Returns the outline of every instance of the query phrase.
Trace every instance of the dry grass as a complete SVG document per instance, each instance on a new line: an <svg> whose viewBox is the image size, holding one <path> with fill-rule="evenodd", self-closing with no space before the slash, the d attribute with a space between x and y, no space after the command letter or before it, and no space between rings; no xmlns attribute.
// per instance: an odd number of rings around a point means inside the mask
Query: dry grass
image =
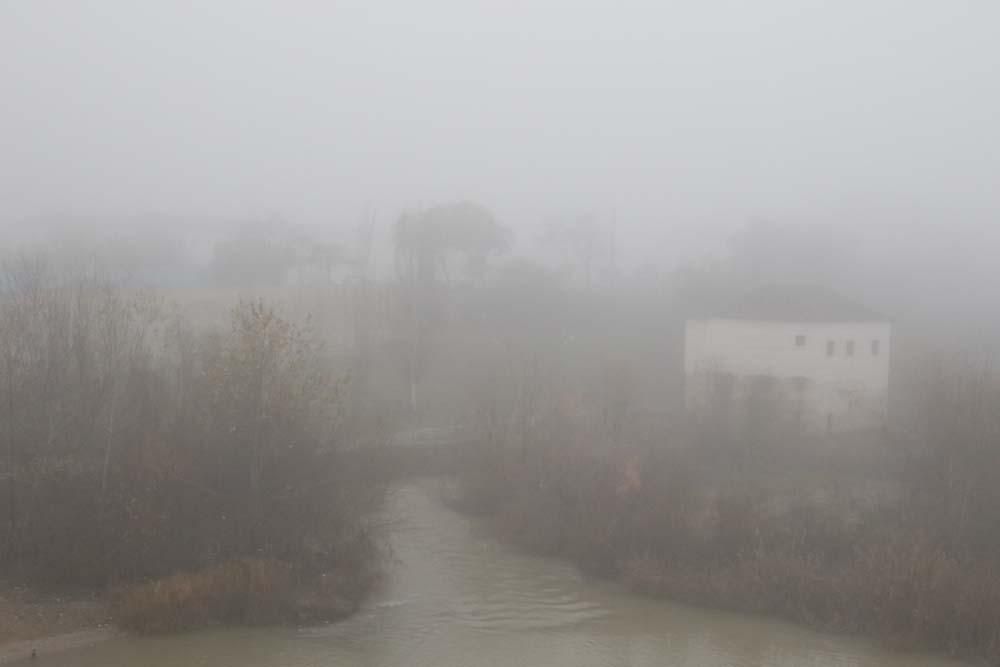
<svg viewBox="0 0 1000 667"><path fill-rule="evenodd" d="M377 571L373 568L358 572L333 572L301 580L289 564L274 560L244 558L208 568L198 572L178 574L150 582L123 588L112 597L112 615L117 624L127 630L142 634L162 634L218 624L251 625L297 622L324 622L338 619L355 611L361 600L377 579Z"/></svg>
<svg viewBox="0 0 1000 667"><path fill-rule="evenodd" d="M114 620L122 627L131 631L148 634L171 632L218 623L255 623L278 622L290 616L293 604L293 579L291 569L287 564L272 560L240 559L192 573L177 574L147 583L124 588L113 596L112 608Z"/></svg>
<svg viewBox="0 0 1000 667"><path fill-rule="evenodd" d="M854 557L830 565L800 554L761 551L741 557L734 562L712 566L674 564L652 558L632 558L621 567L622 580L635 591L699 605L773 615L824 630L881 637L894 645L985 657L996 660L1000 655L1000 581L986 564L963 563L926 544L900 544L888 540L878 544L860 545Z"/></svg>
<svg viewBox="0 0 1000 667"><path fill-rule="evenodd" d="M584 454L565 443L548 445L546 456L513 454L470 462L469 489L486 495L470 494L464 505L488 510L502 535L532 551L569 558L587 570L622 580L635 591L693 604L775 616L824 630L873 636L897 646L948 652L957 655L1000 660L1000 562L992 551L974 550L943 538L947 533L932 514L913 511L912 495L897 496L890 504L818 501L805 494L795 498L767 483L768 476L750 469L740 484L728 483L732 473L709 464L716 460L697 448L632 450Z"/></svg>

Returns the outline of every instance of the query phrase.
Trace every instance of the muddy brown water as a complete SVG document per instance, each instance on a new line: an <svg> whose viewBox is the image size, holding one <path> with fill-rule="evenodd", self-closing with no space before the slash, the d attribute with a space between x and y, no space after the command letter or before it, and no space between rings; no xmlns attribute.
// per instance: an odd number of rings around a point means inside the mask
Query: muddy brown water
<svg viewBox="0 0 1000 667"><path fill-rule="evenodd" d="M231 667L463 667L508 665L574 667L803 667L927 667L959 664L935 657L894 653L865 641L819 634L773 620L690 608L634 595L611 583L591 580L564 562L527 555L497 542L478 521L453 512L440 502L438 482L424 479L398 487L391 496L388 513L392 519L393 562L387 582L359 614L341 623L315 628L222 629L166 638L119 638L61 653L41 656L31 664L50 667L190 667L194 666Z"/></svg>

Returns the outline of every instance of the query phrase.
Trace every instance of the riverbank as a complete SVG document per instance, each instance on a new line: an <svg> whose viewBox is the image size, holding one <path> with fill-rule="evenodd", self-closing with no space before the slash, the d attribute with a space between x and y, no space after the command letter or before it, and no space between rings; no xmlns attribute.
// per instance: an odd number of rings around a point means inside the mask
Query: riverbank
<svg viewBox="0 0 1000 667"><path fill-rule="evenodd" d="M485 516L500 537L533 553L564 558L592 574L622 582L633 592L701 607L769 616L826 632L864 636L898 648L997 661L1000 657L1000 583L991 550L966 542L948 542L945 525L912 493L871 504L848 492L838 499L780 491L776 475L750 466L736 474L700 449L622 449L612 452L583 451L571 444L552 443L535 453L486 451L472 457L452 506ZM850 476L836 478L825 467L827 479L845 488L853 482Z"/></svg>
<svg viewBox="0 0 1000 667"><path fill-rule="evenodd" d="M256 667L335 665L339 667L428 667L440 665L544 665L554 667L600 667L609 665L693 667L730 667L737 664L764 667L966 667L945 659L886 650L867 641L824 635L755 615L729 614L653 600L585 575L563 560L537 557L492 538L488 524L442 507L438 479L417 479L396 485L390 492L382 519L394 527L387 535L393 563L384 580L358 613L336 624L305 627L212 627L196 632L153 637L122 637L36 661L45 667L106 667L220 665Z"/></svg>
<svg viewBox="0 0 1000 667"><path fill-rule="evenodd" d="M357 612L381 579L381 568L372 563L356 571L335 571L304 581L295 579L292 568L276 562L243 560L189 574L180 574L143 584L128 586L109 595L87 594L66 595L44 594L22 587L5 586L0 589L0 664L81 648L119 636L125 632L136 635L163 634L221 625L315 625L344 620Z"/></svg>
<svg viewBox="0 0 1000 667"><path fill-rule="evenodd" d="M24 588L6 587L0 590L0 646L17 641L24 641L85 630L91 630L107 626L110 622L110 613L105 600L95 596L62 596L36 593Z"/></svg>
<svg viewBox="0 0 1000 667"><path fill-rule="evenodd" d="M377 400L363 408L344 387L349 362L326 351L316 331L281 318L279 304L242 300L229 311L229 329L200 331L162 304L155 294L127 289L96 268L84 274L26 258L7 276L12 286L0 299L11 350L17 350L0 410L6 453L0 466L4 490L0 498L0 580L46 591L99 591L105 607L49 607L11 598L5 634L22 641L91 624L90 613L110 617L116 626L137 634L159 634L211 626L313 623L341 618L355 610L382 568L381 537L367 518L380 509L388 476L369 452L384 427L368 419L383 408Z"/></svg>
<svg viewBox="0 0 1000 667"><path fill-rule="evenodd" d="M5 586L0 589L0 664L30 657L33 652L39 655L75 648L113 637L116 633L112 625L108 606L102 598L91 595L63 596L39 593L23 588Z"/></svg>
<svg viewBox="0 0 1000 667"><path fill-rule="evenodd" d="M218 625L305 625L335 622L355 613L381 577L381 559L358 561L321 574L306 573L288 563L271 559L242 558L191 573L183 573L124 588L111 595L111 615L118 626L135 634L167 634Z"/></svg>

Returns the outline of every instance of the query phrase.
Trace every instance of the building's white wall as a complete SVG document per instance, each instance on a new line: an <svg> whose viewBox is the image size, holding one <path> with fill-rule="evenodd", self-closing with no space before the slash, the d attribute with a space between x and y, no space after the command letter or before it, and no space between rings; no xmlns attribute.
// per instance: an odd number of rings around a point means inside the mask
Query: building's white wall
<svg viewBox="0 0 1000 667"><path fill-rule="evenodd" d="M717 373L730 374L738 380L737 389L746 389L747 382L760 377L774 378L796 388L793 394L803 412L804 426L810 430L869 428L885 424L892 333L888 323L801 323L708 319L687 321L685 340L686 401L689 409L696 410L705 407L708 377ZM854 354L848 357L846 350L847 341L854 341ZM827 354L827 341L834 341L835 351L832 357ZM874 356L871 345L873 340L879 341L879 352ZM805 345L796 346L796 336L805 336Z"/></svg>

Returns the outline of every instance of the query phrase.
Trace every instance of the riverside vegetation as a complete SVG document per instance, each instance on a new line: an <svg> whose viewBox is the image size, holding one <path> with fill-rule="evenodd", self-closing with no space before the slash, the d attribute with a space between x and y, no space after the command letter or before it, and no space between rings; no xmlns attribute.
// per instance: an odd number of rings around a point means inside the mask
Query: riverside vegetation
<svg viewBox="0 0 1000 667"><path fill-rule="evenodd" d="M270 285L277 304L242 300L220 324L220 294L194 286L201 316L194 319L89 264L77 269L29 258L5 265L0 293L0 581L56 592L97 591L121 626L140 632L165 632L216 623L314 622L349 614L377 580L382 559L378 532L368 518L382 501L385 478L403 471L458 472L457 504L490 517L504 536L533 550L569 558L592 572L622 580L637 591L701 604L775 615L833 631L866 633L908 646L1000 658L1000 512L995 480L1000 467L1000 383L992 373L941 367L894 379L908 403L891 432L860 442L803 439L772 416L769 400L754 401L745 423L686 424L680 409L683 371L678 360L685 312L731 295L745 282L734 266L601 285L589 237L565 247L580 250L581 281L521 258L484 270L507 236L480 219L480 244L446 242L448 226L428 216L404 216L395 228L397 282L377 283L359 268L349 284L334 285L327 270L312 288ZM460 456L378 447L387 426L383 404L415 425L471 427L472 437ZM282 295L308 304L319 319L298 327L283 308ZM898 355L893 343L893 369L913 367L916 354ZM350 340L333 356L317 340ZM468 279L455 280L452 268L470 268Z"/></svg>
<svg viewBox="0 0 1000 667"><path fill-rule="evenodd" d="M477 443L466 458L456 499L461 508L489 516L504 537L533 551L569 558L590 572L620 580L635 591L694 604L777 616L823 630L872 636L900 646L1000 661L1000 498L994 480L1000 469L1000 382L986 372L928 371L912 386L917 414L899 435L825 441L796 436L760 414L733 430L723 419L682 431L653 424L629 408L628 393L607 374L593 380L599 391L581 392L565 373L530 363L500 365L485 374L472 408Z"/></svg>
<svg viewBox="0 0 1000 667"><path fill-rule="evenodd" d="M0 293L0 418L4 476L0 482L0 580L47 590L95 592L110 602L111 615L120 626L139 632L171 631L208 624L322 621L350 614L378 578L381 547L367 518L382 499L382 476L362 453L346 451L364 425L346 408L347 376L308 332L281 317L274 307L259 301L242 301L232 308L229 330L200 331L153 295L126 288L98 267L57 268L34 256L7 265Z"/></svg>

